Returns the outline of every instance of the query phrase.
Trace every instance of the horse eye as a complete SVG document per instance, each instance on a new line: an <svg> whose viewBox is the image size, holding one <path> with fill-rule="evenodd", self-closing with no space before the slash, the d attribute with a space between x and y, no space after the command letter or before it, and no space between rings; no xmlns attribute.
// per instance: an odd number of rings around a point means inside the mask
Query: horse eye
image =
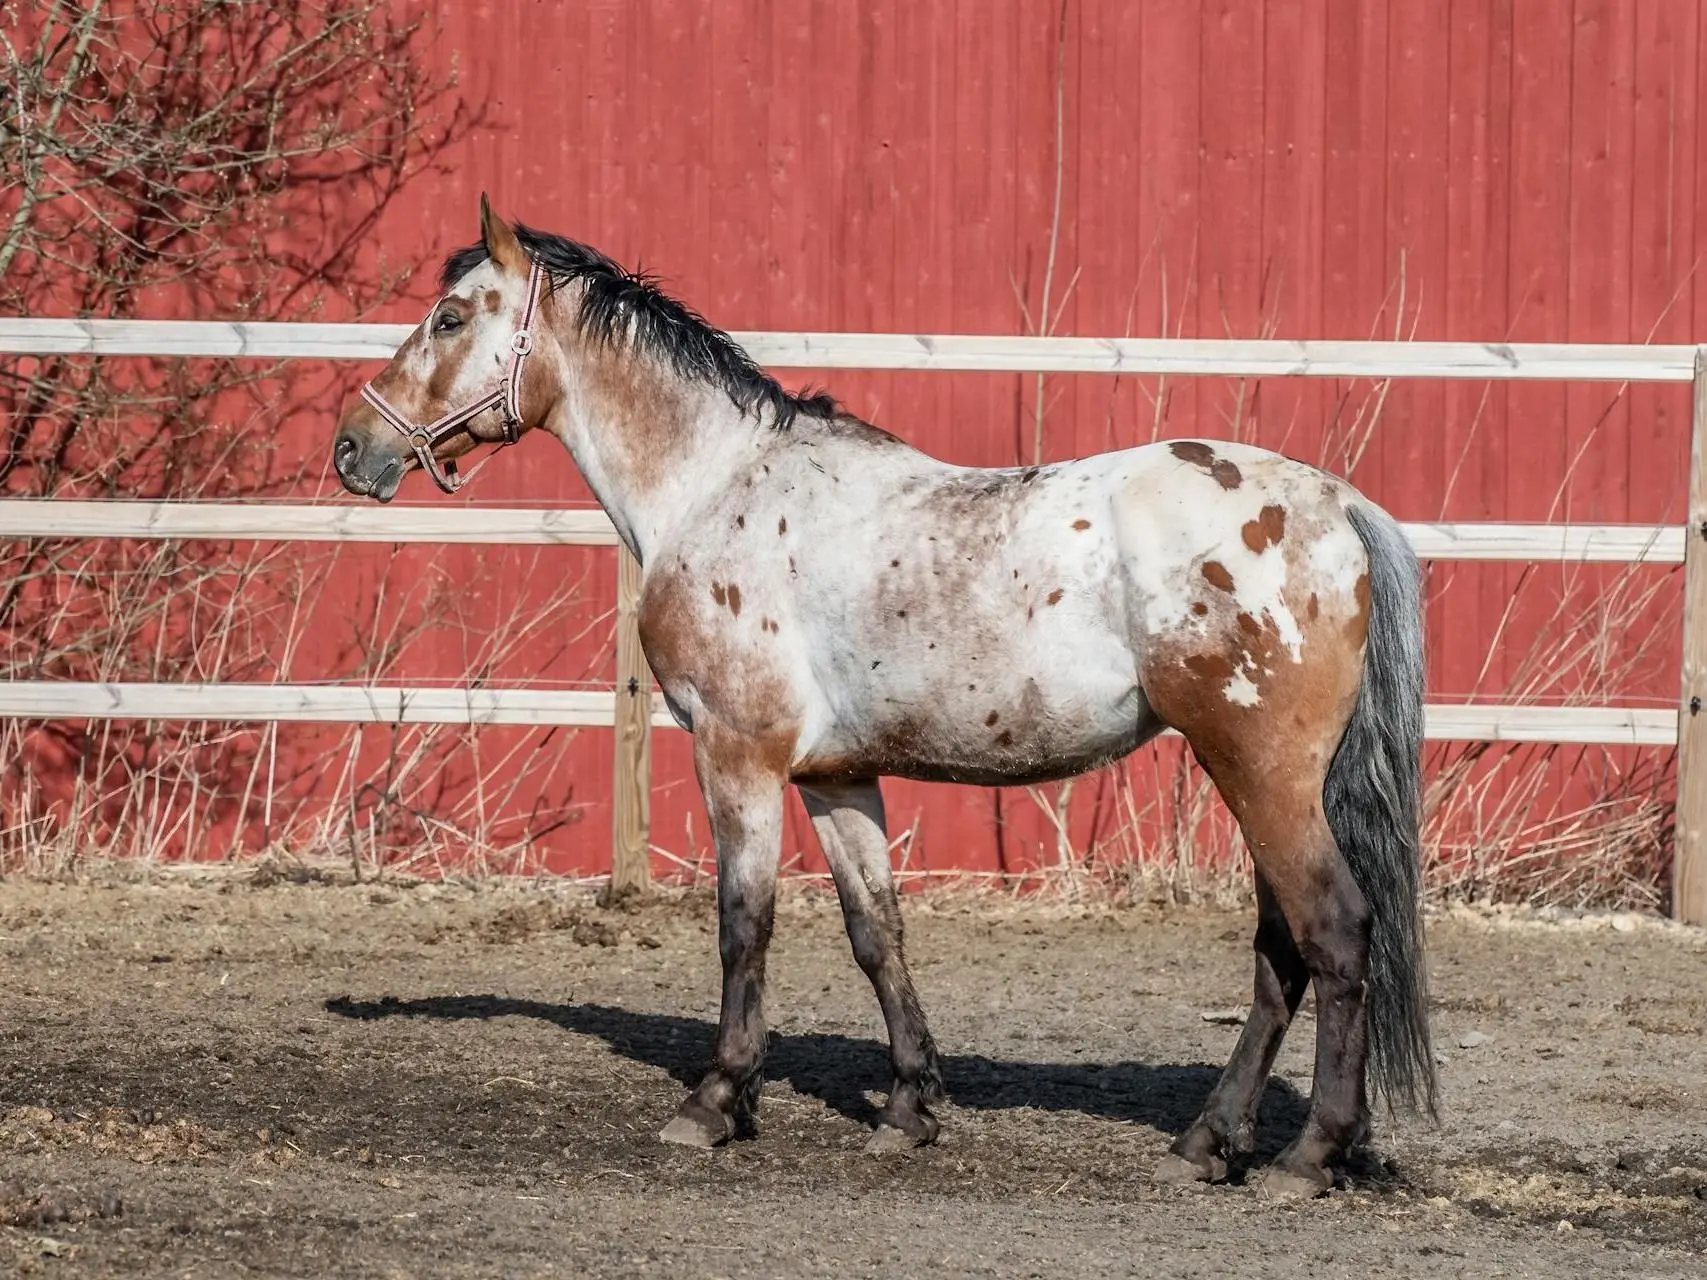
<svg viewBox="0 0 1707 1280"><path fill-rule="evenodd" d="M433 333L438 334L447 334L455 331L461 327L463 323L462 318L455 312L446 310L440 312L433 327Z"/></svg>

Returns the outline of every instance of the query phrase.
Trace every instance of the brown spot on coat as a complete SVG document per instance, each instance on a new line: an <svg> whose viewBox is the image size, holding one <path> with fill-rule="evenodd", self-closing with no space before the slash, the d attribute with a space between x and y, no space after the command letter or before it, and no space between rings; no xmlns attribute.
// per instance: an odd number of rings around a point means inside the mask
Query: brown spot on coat
<svg viewBox="0 0 1707 1280"><path fill-rule="evenodd" d="M984 722L986 726L993 726L999 721L999 713L993 709L987 715Z"/></svg>
<svg viewBox="0 0 1707 1280"><path fill-rule="evenodd" d="M1357 613L1345 622L1345 635L1355 644L1361 647L1366 642L1371 602L1371 596L1369 575L1365 573L1359 576L1354 587L1354 593L1358 608Z"/></svg>
<svg viewBox="0 0 1707 1280"><path fill-rule="evenodd" d="M741 611L741 595L739 587L734 584L730 584L727 590L728 600L728 607L733 616L739 617Z"/></svg>
<svg viewBox="0 0 1707 1280"><path fill-rule="evenodd" d="M1004 747L1012 745L1013 737L1011 731L1003 730L996 738L997 744Z"/></svg>
<svg viewBox="0 0 1707 1280"><path fill-rule="evenodd" d="M1202 442L1194 441L1177 441L1170 444L1170 451L1180 460L1206 469L1214 463L1216 456L1212 448Z"/></svg>
<svg viewBox="0 0 1707 1280"><path fill-rule="evenodd" d="M1207 615L1208 611L1208 605L1201 601L1197 601L1192 606L1192 612L1199 617Z"/></svg>
<svg viewBox="0 0 1707 1280"><path fill-rule="evenodd" d="M720 606L726 606L728 597L726 589L723 585L717 582L713 582L710 587L710 593L715 602Z"/></svg>
<svg viewBox="0 0 1707 1280"><path fill-rule="evenodd" d="M1317 594L1312 592L1309 597L1307 603L1307 617L1311 620L1315 620L1319 614L1319 603Z"/></svg>
<svg viewBox="0 0 1707 1280"><path fill-rule="evenodd" d="M1263 507L1257 519L1245 523L1242 529L1242 538L1247 548L1256 554L1260 554L1270 546L1280 542L1284 535L1285 510L1277 505L1270 504Z"/></svg>
<svg viewBox="0 0 1707 1280"><path fill-rule="evenodd" d="M1219 653L1200 653L1186 656L1182 662L1187 670L1204 682L1213 684L1218 688L1230 679L1235 671L1230 659Z"/></svg>
<svg viewBox="0 0 1707 1280"><path fill-rule="evenodd" d="M1219 458L1211 447L1199 441L1177 441L1170 444L1170 450L1180 460L1199 467L1207 472L1226 490L1236 489L1242 482L1242 474L1236 464L1228 460Z"/></svg>
<svg viewBox="0 0 1707 1280"><path fill-rule="evenodd" d="M1088 530L1091 526L1090 522L1086 519L1081 518L1073 522L1072 528L1078 531Z"/></svg>
<svg viewBox="0 0 1707 1280"><path fill-rule="evenodd" d="M787 533L787 522L786 517L780 517L778 524L778 531L779 537Z"/></svg>
<svg viewBox="0 0 1707 1280"><path fill-rule="evenodd" d="M1251 637L1262 635L1263 628L1249 612L1240 612L1237 616L1237 622L1241 630Z"/></svg>
<svg viewBox="0 0 1707 1280"><path fill-rule="evenodd" d="M1063 589L1057 588L1048 595L1046 599L1047 604L1052 606L1058 604L1064 593Z"/></svg>
<svg viewBox="0 0 1707 1280"><path fill-rule="evenodd" d="M738 528L744 529L745 523L744 514L738 514L736 518L736 523Z"/></svg>
<svg viewBox="0 0 1707 1280"><path fill-rule="evenodd" d="M1232 490L1238 488L1242 482L1242 474L1236 464L1228 460L1218 459L1210 469L1211 474L1224 490Z"/></svg>
<svg viewBox="0 0 1707 1280"><path fill-rule="evenodd" d="M1202 566L1201 573L1205 580L1218 589L1227 592L1232 592L1234 588L1234 581L1229 571L1218 561L1208 561Z"/></svg>

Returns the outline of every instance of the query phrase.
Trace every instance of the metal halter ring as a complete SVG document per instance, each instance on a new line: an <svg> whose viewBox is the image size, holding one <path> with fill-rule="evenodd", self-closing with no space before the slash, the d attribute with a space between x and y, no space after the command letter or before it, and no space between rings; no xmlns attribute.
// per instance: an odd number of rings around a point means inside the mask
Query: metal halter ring
<svg viewBox="0 0 1707 1280"><path fill-rule="evenodd" d="M514 354L521 356L529 355L533 348L533 336L530 330L524 329L517 331L513 336L511 342L511 349Z"/></svg>

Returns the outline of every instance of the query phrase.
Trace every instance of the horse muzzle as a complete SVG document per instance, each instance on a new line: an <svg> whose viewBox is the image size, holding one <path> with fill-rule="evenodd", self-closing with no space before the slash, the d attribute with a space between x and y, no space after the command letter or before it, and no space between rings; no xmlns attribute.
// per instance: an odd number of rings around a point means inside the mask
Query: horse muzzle
<svg viewBox="0 0 1707 1280"><path fill-rule="evenodd" d="M370 497L386 504L395 497L411 461L409 454L392 443L390 431L379 433L347 419L340 427L333 444L333 465L344 488L353 495Z"/></svg>

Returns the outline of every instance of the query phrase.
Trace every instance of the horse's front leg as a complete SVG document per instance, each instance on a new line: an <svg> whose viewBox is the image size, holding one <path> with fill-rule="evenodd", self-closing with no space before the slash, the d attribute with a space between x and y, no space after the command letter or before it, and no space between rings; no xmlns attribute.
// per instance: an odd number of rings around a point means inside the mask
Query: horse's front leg
<svg viewBox="0 0 1707 1280"><path fill-rule="evenodd" d="M713 1065L661 1134L663 1141L701 1147L715 1146L734 1136L739 1125L750 1124L758 1104L766 1042L762 1003L766 955L772 932L780 847L787 754L772 743L697 729L695 737L695 762L712 829L718 865L719 936L723 978L721 1016Z"/></svg>

